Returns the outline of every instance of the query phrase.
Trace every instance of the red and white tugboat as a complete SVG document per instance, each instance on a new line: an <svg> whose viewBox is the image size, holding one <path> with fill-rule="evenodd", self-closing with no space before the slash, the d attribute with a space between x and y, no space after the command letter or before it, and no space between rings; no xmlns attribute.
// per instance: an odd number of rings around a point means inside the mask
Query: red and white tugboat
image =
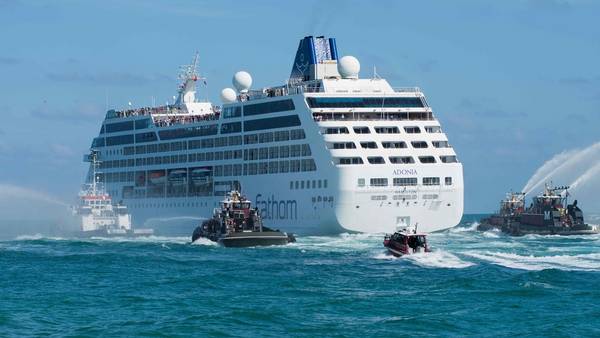
<svg viewBox="0 0 600 338"><path fill-rule="evenodd" d="M284 245L295 241L295 237L291 234L276 230L271 229L263 225L259 210L251 207L251 202L237 191L233 190L229 194L226 199L221 202L221 208L214 208L213 218L206 220L199 226L194 231L192 235L192 243L199 238L205 238L218 243L226 247L240 247Z"/></svg>
<svg viewBox="0 0 600 338"><path fill-rule="evenodd" d="M426 234L422 233L418 233L416 227L404 227L392 234L386 234L383 243L390 253L397 257L410 254L431 252L427 244Z"/></svg>

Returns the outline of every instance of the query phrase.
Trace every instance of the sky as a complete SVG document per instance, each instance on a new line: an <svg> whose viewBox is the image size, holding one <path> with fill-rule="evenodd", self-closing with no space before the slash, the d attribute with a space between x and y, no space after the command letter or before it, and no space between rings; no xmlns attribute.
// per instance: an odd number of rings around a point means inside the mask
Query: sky
<svg viewBox="0 0 600 338"><path fill-rule="evenodd" d="M231 86L231 75L242 69L252 73L255 88L283 84L288 77L299 39L308 35L337 37L339 55L355 55L362 64L361 76L371 77L373 67L394 86L420 86L465 168L465 213L492 212L507 190L520 190L539 167L557 153L588 146L600 140L600 2L588 0L436 1L178 1L76 1L64 0L46 1L0 0L0 191L31 191L64 201L73 201L88 169L81 159L100 127L106 109L150 105L154 98L160 105L176 95L178 66L189 63L195 51L200 55L200 71L209 85L200 88L199 97L218 103L220 89Z"/></svg>

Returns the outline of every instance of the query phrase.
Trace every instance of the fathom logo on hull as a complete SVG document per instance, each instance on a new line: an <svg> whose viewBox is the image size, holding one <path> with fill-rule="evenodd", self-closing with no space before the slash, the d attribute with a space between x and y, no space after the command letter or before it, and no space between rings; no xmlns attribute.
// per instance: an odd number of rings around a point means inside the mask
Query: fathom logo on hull
<svg viewBox="0 0 600 338"><path fill-rule="evenodd" d="M298 216L297 209L297 200L276 200L275 196L273 195L264 200L262 194L257 194L255 200L256 206L260 208L261 214L261 218L265 219L274 220L280 219L283 220L296 220Z"/></svg>

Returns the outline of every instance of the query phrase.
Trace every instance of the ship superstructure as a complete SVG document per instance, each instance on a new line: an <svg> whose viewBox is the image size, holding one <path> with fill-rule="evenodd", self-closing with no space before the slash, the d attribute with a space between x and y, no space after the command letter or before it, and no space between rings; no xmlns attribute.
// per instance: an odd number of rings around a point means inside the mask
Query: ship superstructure
<svg viewBox="0 0 600 338"><path fill-rule="evenodd" d="M421 90L417 88L393 88L381 77L359 78L360 63L353 57L338 58L335 39L309 36L300 41L289 80L285 85L251 90L252 78L247 72L237 72L233 79L237 91L228 88L221 91L222 107L196 100L197 60L184 70L177 100L171 105L108 112L98 135L90 148L102 158L102 179L111 195L119 198L128 206L136 223L151 222L163 219L189 221L188 231L193 228L198 218L208 218L224 196L233 189L240 190L255 202L266 225L302 234L317 234L347 231L368 232L393 232L397 226L418 224L421 231L428 232L451 227L459 223L463 210L463 181L462 166Z"/></svg>

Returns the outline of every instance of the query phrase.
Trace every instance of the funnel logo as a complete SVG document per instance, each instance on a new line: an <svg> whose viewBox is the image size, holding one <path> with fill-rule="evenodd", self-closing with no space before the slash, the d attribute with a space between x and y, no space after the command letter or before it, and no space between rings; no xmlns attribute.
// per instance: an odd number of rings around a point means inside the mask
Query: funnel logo
<svg viewBox="0 0 600 338"><path fill-rule="evenodd" d="M308 68L309 63L305 59L304 53L300 53L298 60L295 65L296 65L297 70L301 73L304 74Z"/></svg>

